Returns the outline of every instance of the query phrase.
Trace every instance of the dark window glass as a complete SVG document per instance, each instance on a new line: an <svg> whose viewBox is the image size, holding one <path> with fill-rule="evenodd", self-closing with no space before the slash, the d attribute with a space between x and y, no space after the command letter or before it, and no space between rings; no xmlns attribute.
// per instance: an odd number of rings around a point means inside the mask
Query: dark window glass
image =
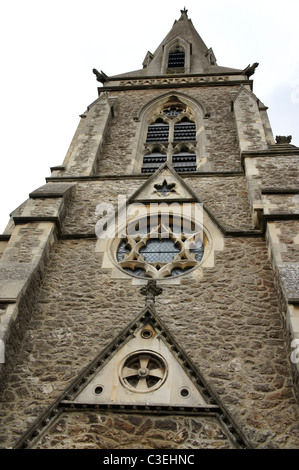
<svg viewBox="0 0 299 470"><path fill-rule="evenodd" d="M185 66L185 52L181 51L177 51L175 52L171 52L169 53L168 62L168 68L180 68Z"/></svg>
<svg viewBox="0 0 299 470"><path fill-rule="evenodd" d="M148 126L148 131L146 141L147 143L154 142L168 142L169 129L169 125L164 123L156 123Z"/></svg>
<svg viewBox="0 0 299 470"><path fill-rule="evenodd" d="M172 159L175 170L179 172L188 171L196 171L196 154L194 154L186 152L180 152L179 154L175 154Z"/></svg>
<svg viewBox="0 0 299 470"><path fill-rule="evenodd" d="M179 123L174 125L174 140L175 142L180 141L195 141L196 139L196 127L195 123L191 122L181 122Z"/></svg>

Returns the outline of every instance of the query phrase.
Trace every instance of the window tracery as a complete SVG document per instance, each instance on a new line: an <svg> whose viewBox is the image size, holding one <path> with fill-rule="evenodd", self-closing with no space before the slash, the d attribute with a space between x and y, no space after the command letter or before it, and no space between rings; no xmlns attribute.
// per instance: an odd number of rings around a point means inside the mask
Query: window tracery
<svg viewBox="0 0 299 470"><path fill-rule="evenodd" d="M143 278L164 278L176 276L186 273L197 265L203 257L204 251L204 244L203 233L200 227L196 227L190 221L187 223L178 217L169 217L169 214L156 214L155 216L145 217L139 221L132 223L127 228L126 232L120 240L116 252L116 260L119 267L128 274Z"/></svg>
<svg viewBox="0 0 299 470"><path fill-rule="evenodd" d="M145 149L141 171L144 173L152 173L166 160L170 161L178 172L189 171L196 171L197 167L196 156L197 135L196 122L191 109L184 103L173 96L168 101L153 112L151 118L148 123L145 145ZM184 150L181 149L183 144Z"/></svg>

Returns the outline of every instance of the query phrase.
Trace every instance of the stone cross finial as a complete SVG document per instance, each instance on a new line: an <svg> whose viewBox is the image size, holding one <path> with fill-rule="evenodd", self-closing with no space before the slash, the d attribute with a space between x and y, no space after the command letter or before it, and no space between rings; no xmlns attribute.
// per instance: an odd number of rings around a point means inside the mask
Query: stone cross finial
<svg viewBox="0 0 299 470"><path fill-rule="evenodd" d="M147 306L148 306L155 303L155 297L163 293L163 289L157 286L155 280L151 280L149 281L148 281L147 285L143 287L140 289L140 293L146 297L145 302Z"/></svg>

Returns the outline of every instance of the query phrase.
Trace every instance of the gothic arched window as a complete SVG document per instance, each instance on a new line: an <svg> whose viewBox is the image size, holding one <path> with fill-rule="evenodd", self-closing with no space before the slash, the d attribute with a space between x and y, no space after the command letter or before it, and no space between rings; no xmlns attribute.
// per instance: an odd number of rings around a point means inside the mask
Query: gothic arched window
<svg viewBox="0 0 299 470"><path fill-rule="evenodd" d="M159 166L167 160L172 163L177 172L196 171L197 167L196 148L196 126L195 119L190 108L185 104L173 96L165 104L153 113L153 118L149 122L147 129L146 139L144 144L145 148L141 173L151 173L157 170Z"/></svg>
<svg viewBox="0 0 299 470"><path fill-rule="evenodd" d="M184 69L185 65L185 52L184 47L180 45L177 45L171 49L168 56L168 69Z"/></svg>

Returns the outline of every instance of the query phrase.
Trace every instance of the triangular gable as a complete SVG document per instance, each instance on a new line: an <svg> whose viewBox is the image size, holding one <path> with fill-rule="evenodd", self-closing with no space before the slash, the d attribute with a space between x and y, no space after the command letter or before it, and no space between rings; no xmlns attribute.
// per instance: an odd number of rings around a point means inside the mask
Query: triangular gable
<svg viewBox="0 0 299 470"><path fill-rule="evenodd" d="M198 370L178 344L163 322L158 317L155 312L154 304L152 303L141 310L136 319L128 325L123 332L114 339L111 344L100 353L78 376L59 398L46 410L16 444L15 448L33 447L41 436L46 433L50 426L54 424L62 412L74 411L78 412L90 409L113 412L145 413L182 414L186 415L211 416L218 420L225 434L236 448L251 448L251 446L226 409ZM153 371L153 381L149 381L144 377L146 369ZM134 361L134 353L140 366L136 368ZM132 375L129 369L134 369ZM143 380L142 386L137 386Z"/></svg>
<svg viewBox="0 0 299 470"><path fill-rule="evenodd" d="M129 199L128 203L141 202L143 203L148 202L163 202L161 201L170 202L199 202L198 198L191 188L185 182L168 162L165 162Z"/></svg>

